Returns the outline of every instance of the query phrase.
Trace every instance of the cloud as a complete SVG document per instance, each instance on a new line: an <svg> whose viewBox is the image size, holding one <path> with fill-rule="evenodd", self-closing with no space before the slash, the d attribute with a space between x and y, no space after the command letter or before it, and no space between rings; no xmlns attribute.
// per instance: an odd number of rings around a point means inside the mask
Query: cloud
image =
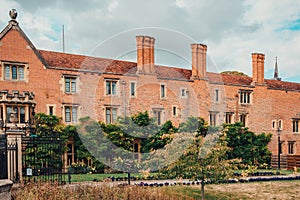
<svg viewBox="0 0 300 200"><path fill-rule="evenodd" d="M12 8L16 8L19 14L18 19L21 27L38 48L61 51L62 47L61 40L61 27L65 24L65 39L67 52L83 54L89 54L96 47L112 36L130 30L136 30L126 37L126 41L120 41L120 45L126 44L135 49L135 34L148 34L140 30L151 30L140 28L151 27L172 30L186 36L191 39L185 41L204 43L208 45L208 54L215 66L210 66L209 69L221 71L226 70L239 70L251 75L251 53L256 52L266 53L266 75L271 77L276 55L279 59L279 69L284 80L295 80L295 72L299 73L298 66L300 65L298 41L299 37L300 2L292 0L278 1L234 0L230 1L226 0L156 0L150 1L128 0L124 1L118 0L91 0L87 1L77 0L70 1L66 0L41 1L29 0L25 1L3 0L1 4L0 13L0 27L6 26L9 19L7 12ZM172 40L169 45L176 43L185 58L190 58L190 44L184 45L178 41ZM177 59L171 59L167 56L157 55L156 61L160 64L176 66ZM159 47L163 43L158 35L156 43ZM179 64L179 66L190 68L189 64ZM154 35L152 31L148 33Z"/></svg>

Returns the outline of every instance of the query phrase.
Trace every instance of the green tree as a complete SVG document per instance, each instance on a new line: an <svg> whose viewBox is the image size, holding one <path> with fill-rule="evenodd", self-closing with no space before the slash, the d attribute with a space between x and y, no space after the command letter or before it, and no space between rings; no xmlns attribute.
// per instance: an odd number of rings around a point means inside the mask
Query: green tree
<svg viewBox="0 0 300 200"><path fill-rule="evenodd" d="M227 156L227 152L229 149L226 145L224 138L220 133L209 133L205 138L203 132L201 133L194 133L194 141L187 150L186 153L181 156L180 159L170 165L161 171L162 174L169 178L185 178L195 180L199 180L201 183L201 187L202 199L204 199L205 187L206 182L214 183L218 183L228 178L232 174L232 170L235 169L234 160L228 160ZM200 130L204 128L206 127L199 127Z"/></svg>
<svg viewBox="0 0 300 200"><path fill-rule="evenodd" d="M255 165L259 166L265 163L270 164L271 157L271 153L268 149L267 146L271 139L272 135L263 133L259 134L256 134L250 131L247 127L243 127L241 123L237 123L233 124L223 124L223 130L226 136L227 145L231 149L228 153L228 158L238 158L242 159L243 164L251 165Z"/></svg>

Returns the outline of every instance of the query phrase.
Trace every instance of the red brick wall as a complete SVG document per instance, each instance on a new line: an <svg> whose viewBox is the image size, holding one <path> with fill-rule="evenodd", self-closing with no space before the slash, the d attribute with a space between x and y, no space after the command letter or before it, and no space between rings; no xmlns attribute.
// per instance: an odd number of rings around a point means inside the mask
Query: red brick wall
<svg viewBox="0 0 300 200"><path fill-rule="evenodd" d="M98 120L105 121L105 106L113 105L119 107L118 115L123 116L125 107L127 115L147 110L152 117L152 108L163 108L163 121L171 120L177 125L189 116L200 116L209 121L209 111L218 111L218 116L217 120L219 125L224 122L225 112L234 112L235 117L242 113L247 113L247 126L253 131L257 133L265 132L273 134L272 142L269 146L273 153L277 154L277 142L276 131L272 129L272 120L283 119L283 130L281 133L281 140L284 141L283 149L283 153L287 154L287 141L296 141L295 146L295 153L300 155L300 147L299 134L292 134L292 123L291 119L300 113L299 100L300 102L300 91L294 91L271 90L264 86L247 86L249 87L234 85L211 84L206 80L183 81L181 80L164 80L152 75L100 75L95 73L70 71L53 69L46 69L18 31L12 30L1 39L0 54L0 60L27 63L28 65L28 82L4 81L0 79L0 90L14 90L35 92L36 112L46 112L46 104L56 104L56 114L63 117L63 105L74 103L80 105L79 113L81 117L88 116ZM64 84L62 78L63 74L78 74L78 93L72 95L63 93ZM115 78L119 79L118 89L118 95L114 97L105 96L105 78ZM237 96L240 89L254 90L251 96L252 100L250 105L239 105ZM129 98L130 81L135 81L137 84L136 98ZM166 84L166 98L161 100L160 96L160 84ZM180 89L185 87L188 91L188 98L180 98ZM172 106L177 106L178 110L178 116L172 116ZM219 102L214 101L215 93L215 89L219 89ZM254 74L259 82L263 81L260 75ZM2 77L2 68L1 66L0 75ZM120 84L124 81L125 85Z"/></svg>

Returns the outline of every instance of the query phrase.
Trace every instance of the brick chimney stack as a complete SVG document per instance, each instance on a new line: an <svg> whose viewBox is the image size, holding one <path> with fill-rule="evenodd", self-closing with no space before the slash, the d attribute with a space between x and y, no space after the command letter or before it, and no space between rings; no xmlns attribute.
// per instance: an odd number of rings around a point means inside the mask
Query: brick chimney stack
<svg viewBox="0 0 300 200"><path fill-rule="evenodd" d="M206 77L206 58L207 46L203 44L191 44L192 54L192 75L191 79L205 79Z"/></svg>
<svg viewBox="0 0 300 200"><path fill-rule="evenodd" d="M155 38L148 36L136 36L137 48L137 73L142 74L152 74L155 72L154 65L154 50Z"/></svg>
<svg viewBox="0 0 300 200"><path fill-rule="evenodd" d="M264 77L264 65L265 55L260 53L252 53L252 75L253 79L252 84L257 85L263 85L265 84Z"/></svg>

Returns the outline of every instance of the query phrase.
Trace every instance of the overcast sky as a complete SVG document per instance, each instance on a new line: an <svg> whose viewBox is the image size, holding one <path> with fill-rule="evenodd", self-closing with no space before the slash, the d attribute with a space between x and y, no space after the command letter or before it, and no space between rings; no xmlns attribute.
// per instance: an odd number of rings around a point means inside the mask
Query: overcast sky
<svg viewBox="0 0 300 200"><path fill-rule="evenodd" d="M274 69L275 57L278 56L279 73L283 80L300 82L300 1L292 0L183 0L153 0L149 1L135 0L54 0L49 1L29 0L24 1L8 0L0 0L0 30L5 27L10 19L8 15L9 10L13 8L17 9L18 15L17 20L23 30L38 49L57 51L62 51L62 25L65 25L65 52L135 61L135 35L151 35L156 38L156 50L155 55L157 64L186 68L190 68L190 43L205 43L208 47L208 55L209 59L208 70L218 72L226 70L236 70L241 71L251 76L252 71L251 64L251 53L257 52L266 54L265 67L265 78L272 78Z"/></svg>

